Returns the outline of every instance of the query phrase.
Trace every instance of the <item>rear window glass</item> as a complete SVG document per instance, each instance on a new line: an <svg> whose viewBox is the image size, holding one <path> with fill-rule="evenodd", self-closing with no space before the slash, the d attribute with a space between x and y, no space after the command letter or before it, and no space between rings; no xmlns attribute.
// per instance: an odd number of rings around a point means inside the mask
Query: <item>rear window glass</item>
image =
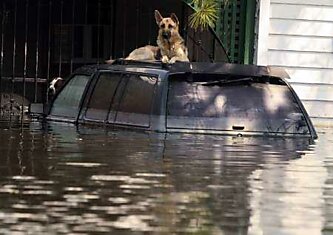
<svg viewBox="0 0 333 235"><path fill-rule="evenodd" d="M150 115L151 111L152 103L154 95L157 78L149 76L141 75L130 75L123 78L128 79L127 84L125 88L117 110L116 123L143 126L149 126Z"/></svg>
<svg viewBox="0 0 333 235"><path fill-rule="evenodd" d="M175 80L170 83L167 108L168 112L167 124L168 128L183 128L211 130L238 130L260 132L295 133L308 133L308 127L301 109L298 104L289 88L285 85L253 82L250 78L235 79L234 82L215 81L203 82L194 82Z"/></svg>
<svg viewBox="0 0 333 235"><path fill-rule="evenodd" d="M79 107L82 96L90 77L86 75L75 75L66 85L61 91L56 98L52 106L52 108L50 114L55 116L59 116L71 118L76 118L78 114L79 110L80 107Z"/></svg>
<svg viewBox="0 0 333 235"><path fill-rule="evenodd" d="M119 83L121 79L121 74L109 73L102 73L99 77L92 94L90 99L86 113L85 118L95 120L106 120L107 118L108 112L112 103L113 99Z"/></svg>

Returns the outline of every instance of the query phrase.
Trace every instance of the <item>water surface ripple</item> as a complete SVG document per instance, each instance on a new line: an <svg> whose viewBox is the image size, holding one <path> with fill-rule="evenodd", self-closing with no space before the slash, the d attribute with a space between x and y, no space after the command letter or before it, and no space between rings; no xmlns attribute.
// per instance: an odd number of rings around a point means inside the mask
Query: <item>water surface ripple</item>
<svg viewBox="0 0 333 235"><path fill-rule="evenodd" d="M315 143L308 139L259 138L229 137L221 136L147 133L131 131L81 127L54 123L27 122L22 125L2 122L0 126L0 234L185 234L333 234L333 129L318 129L319 138Z"/></svg>

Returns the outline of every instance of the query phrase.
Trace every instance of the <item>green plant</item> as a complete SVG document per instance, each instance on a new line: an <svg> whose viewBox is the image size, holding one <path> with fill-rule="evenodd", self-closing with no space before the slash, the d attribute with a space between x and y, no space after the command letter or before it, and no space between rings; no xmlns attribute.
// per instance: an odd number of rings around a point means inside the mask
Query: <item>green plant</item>
<svg viewBox="0 0 333 235"><path fill-rule="evenodd" d="M221 9L221 5L226 5L228 1L229 0L192 0L191 5L194 11L194 12L189 18L189 25L197 31L199 27L202 30L207 29L209 25L210 27L214 28L215 25L219 15L219 10Z"/></svg>

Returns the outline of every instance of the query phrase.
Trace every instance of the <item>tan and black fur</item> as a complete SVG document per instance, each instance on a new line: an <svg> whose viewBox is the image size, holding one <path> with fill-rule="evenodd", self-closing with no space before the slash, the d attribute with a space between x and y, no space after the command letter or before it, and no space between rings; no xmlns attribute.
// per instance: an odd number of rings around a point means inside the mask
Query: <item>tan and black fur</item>
<svg viewBox="0 0 333 235"><path fill-rule="evenodd" d="M160 54L159 48L156 46L146 45L146 46L138 48L132 51L125 59L128 60L146 60L150 61L159 60Z"/></svg>
<svg viewBox="0 0 333 235"><path fill-rule="evenodd" d="M125 59L128 60L139 60L150 61L161 60L165 63L173 63L177 61L189 61L188 56L188 52L183 39L179 33L179 22L177 17L173 12L169 17L163 18L157 9L155 11L155 18L156 22L159 27L158 35L157 40L157 46L148 45L143 47L138 48L132 51ZM112 63L114 60L109 60L105 63Z"/></svg>
<svg viewBox="0 0 333 235"><path fill-rule="evenodd" d="M126 60L136 60L149 61L153 61L160 60L160 49L156 46L146 45L146 46L138 48L132 51L125 59ZM115 61L112 59L109 60L105 61L106 63L111 64Z"/></svg>
<svg viewBox="0 0 333 235"><path fill-rule="evenodd" d="M159 11L155 9L155 18L156 22L159 27L157 42L158 47L159 47L162 58L162 62L167 63L173 63L177 61L189 61L188 56L188 51L186 47L182 38L179 33L179 21L176 15L173 12L169 17L163 18Z"/></svg>

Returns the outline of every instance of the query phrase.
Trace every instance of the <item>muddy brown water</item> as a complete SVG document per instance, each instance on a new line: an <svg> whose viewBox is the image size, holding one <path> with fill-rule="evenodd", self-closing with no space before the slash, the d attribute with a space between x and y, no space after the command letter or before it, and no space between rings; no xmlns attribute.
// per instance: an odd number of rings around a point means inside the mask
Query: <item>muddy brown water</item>
<svg viewBox="0 0 333 235"><path fill-rule="evenodd" d="M162 134L88 127L78 127L59 123L27 121L23 123L0 122L0 234L7 234L333 234L333 129L317 129L320 138L314 142L308 139L260 138L232 137L204 135Z"/></svg>

